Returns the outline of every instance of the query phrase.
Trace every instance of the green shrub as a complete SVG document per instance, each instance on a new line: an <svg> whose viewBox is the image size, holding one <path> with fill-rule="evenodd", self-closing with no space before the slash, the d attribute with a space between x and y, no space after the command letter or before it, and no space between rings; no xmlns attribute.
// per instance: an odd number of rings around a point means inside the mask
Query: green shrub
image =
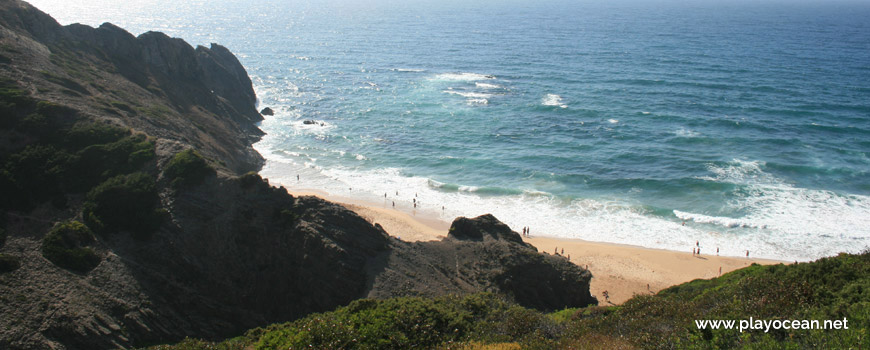
<svg viewBox="0 0 870 350"><path fill-rule="evenodd" d="M189 149L178 153L169 161L164 171L164 176L171 181L173 186L177 187L188 186L194 186L200 184L208 176L215 174L215 171L198 152L192 149Z"/></svg>
<svg viewBox="0 0 870 350"><path fill-rule="evenodd" d="M74 221L57 224L44 238L42 242L41 252L44 257L59 267L82 273L88 272L97 266L102 259L92 248L85 247L95 241L94 237L90 230L80 222Z"/></svg>
<svg viewBox="0 0 870 350"><path fill-rule="evenodd" d="M150 141L143 135L131 135L110 143L90 145L77 152L75 162L71 165L73 177L69 178L70 188L77 191L89 188L110 177L133 172L139 170L150 160L154 159L154 143Z"/></svg>
<svg viewBox="0 0 870 350"><path fill-rule="evenodd" d="M250 349L245 342L243 338L227 340L219 343L196 339L186 338L176 345L159 345L146 348L149 350L248 350Z"/></svg>
<svg viewBox="0 0 870 350"><path fill-rule="evenodd" d="M160 208L160 201L153 177L141 172L125 175L121 175L108 179L88 192L84 205L83 216L87 225L95 232L103 235L120 231L129 231L141 237L151 233L162 224L166 211Z"/></svg>
<svg viewBox="0 0 870 350"><path fill-rule="evenodd" d="M824 258L814 262L789 265L750 266L710 280L697 280L669 288L654 296L636 296L606 315L581 320L572 326L572 338L580 338L595 334L603 335L618 334L636 345L651 348L663 348L673 346L684 348L729 348L738 347L761 348L865 348L869 346L867 313L870 303L870 252L859 255L842 254L836 257ZM830 320L848 318L850 330L772 330L768 333L753 331L741 333L736 330L719 329L713 330L698 330L693 320L706 319L741 320L750 318L767 320Z"/></svg>
<svg viewBox="0 0 870 350"><path fill-rule="evenodd" d="M14 127L18 122L18 118L20 118L20 114L32 109L35 105L35 101L29 97L27 91L20 89L15 82L4 78L0 78L0 128L7 128Z"/></svg>
<svg viewBox="0 0 870 350"><path fill-rule="evenodd" d="M67 174L68 167L74 160L73 156L62 150L50 145L30 145L23 150L9 157L0 172L0 188L4 193L2 205L6 208L25 208L53 197L63 195L61 181Z"/></svg>
<svg viewBox="0 0 870 350"><path fill-rule="evenodd" d="M248 336L257 349L344 348L367 349L396 349L449 347L449 344L472 341L478 344L506 342L510 339L522 340L524 348L546 348L553 345L547 334L555 323L542 313L514 305L495 295L486 292L463 297L450 296L435 298L405 297L383 300L362 299L331 312L312 315L294 322L251 331Z"/></svg>
<svg viewBox="0 0 870 350"><path fill-rule="evenodd" d="M115 142L131 134L129 130L117 127L109 124L89 122L78 122L71 127L67 132L64 140L67 146L74 149L80 149L91 145L100 144L105 144Z"/></svg>

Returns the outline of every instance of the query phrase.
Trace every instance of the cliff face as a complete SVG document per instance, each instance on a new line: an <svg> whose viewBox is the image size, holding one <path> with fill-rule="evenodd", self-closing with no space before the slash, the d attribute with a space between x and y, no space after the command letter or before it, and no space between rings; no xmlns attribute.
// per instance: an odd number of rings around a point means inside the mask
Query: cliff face
<svg viewBox="0 0 870 350"><path fill-rule="evenodd" d="M254 124L263 118L255 109L256 99L252 84L243 67L228 49L216 44L208 48L200 46L195 49L181 39L171 38L162 33L148 32L136 37L116 26L106 23L97 28L77 24L61 26L49 16L21 1L7 1L0 5L0 24L2 28L2 43L15 50L6 52L10 61L3 69L28 90L48 100L66 105L97 117L150 135L191 145L212 158L221 160L229 172L237 174L259 169L263 160L250 146L263 134Z"/></svg>
<svg viewBox="0 0 870 350"><path fill-rule="evenodd" d="M247 329L335 308L358 298L469 293L486 290L504 294L527 306L550 309L595 303L588 291L589 273L558 257L539 254L492 216L456 220L449 238L441 242L409 243L396 240L344 207L312 197L295 198L254 174L234 176L259 167L262 160L250 145L261 133L254 124L259 119L250 80L236 58L224 46L193 48L181 40L150 32L136 37L108 23L96 28L79 25L61 26L48 16L20 1L5 1L0 4L0 191L0 324L0 349L94 349L127 348L194 337L216 339L237 335Z"/></svg>

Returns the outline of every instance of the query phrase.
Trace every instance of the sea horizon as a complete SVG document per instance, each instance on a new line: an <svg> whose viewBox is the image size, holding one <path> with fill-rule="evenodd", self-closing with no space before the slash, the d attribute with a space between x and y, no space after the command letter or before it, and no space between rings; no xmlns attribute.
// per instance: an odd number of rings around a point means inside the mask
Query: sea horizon
<svg viewBox="0 0 870 350"><path fill-rule="evenodd" d="M705 253L718 249L724 256L744 256L806 261L843 252L857 253L870 248L870 95L870 23L866 23L870 5L847 1L834 4L770 2L765 4L655 1L577 3L557 1L534 5L522 2L476 4L378 1L370 3L209 2L177 3L160 1L71 5L49 0L30 2L65 24L111 22L137 35L146 30L159 30L197 45L220 43L235 53L250 74L261 106L275 109L260 125L267 135L254 147L268 160L260 175L293 188L312 189L414 212L443 219L491 213L515 229L528 226L535 235L687 251L699 242Z"/></svg>

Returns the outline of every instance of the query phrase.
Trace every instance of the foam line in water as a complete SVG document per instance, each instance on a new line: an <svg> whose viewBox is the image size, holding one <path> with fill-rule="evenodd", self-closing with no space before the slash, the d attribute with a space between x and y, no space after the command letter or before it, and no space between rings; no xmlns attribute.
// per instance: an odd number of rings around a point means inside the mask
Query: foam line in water
<svg viewBox="0 0 870 350"><path fill-rule="evenodd" d="M485 99L489 98L493 96L493 94L476 92L466 91L449 90L445 90L442 92L449 94L457 95L462 96L468 98Z"/></svg>
<svg viewBox="0 0 870 350"><path fill-rule="evenodd" d="M541 104L545 106L556 106L562 108L567 108L567 105L562 103L562 97L556 94L546 94L542 99L542 100Z"/></svg>
<svg viewBox="0 0 870 350"><path fill-rule="evenodd" d="M433 77L432 80L455 81L474 81L489 80L496 79L496 77L492 75L487 75L483 74L466 72L460 73L445 73L439 74Z"/></svg>

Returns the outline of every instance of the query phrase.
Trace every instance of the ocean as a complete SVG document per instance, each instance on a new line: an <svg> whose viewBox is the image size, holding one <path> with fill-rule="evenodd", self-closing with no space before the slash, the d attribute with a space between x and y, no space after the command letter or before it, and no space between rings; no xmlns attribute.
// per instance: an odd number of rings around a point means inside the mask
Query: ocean
<svg viewBox="0 0 870 350"><path fill-rule="evenodd" d="M268 161L261 174L292 189L313 189L386 206L394 201L400 210L445 219L491 213L518 231L528 225L532 234L689 251L697 240L706 254L718 248L721 254L803 261L844 252L862 252L870 245L870 3L807 1L475 1L328 0L324 1L92 1L84 3L53 0L30 1L63 24L112 22L137 35L151 29L195 44L221 43L236 54L251 76L261 107L276 110L260 126L267 134L255 147Z"/></svg>

